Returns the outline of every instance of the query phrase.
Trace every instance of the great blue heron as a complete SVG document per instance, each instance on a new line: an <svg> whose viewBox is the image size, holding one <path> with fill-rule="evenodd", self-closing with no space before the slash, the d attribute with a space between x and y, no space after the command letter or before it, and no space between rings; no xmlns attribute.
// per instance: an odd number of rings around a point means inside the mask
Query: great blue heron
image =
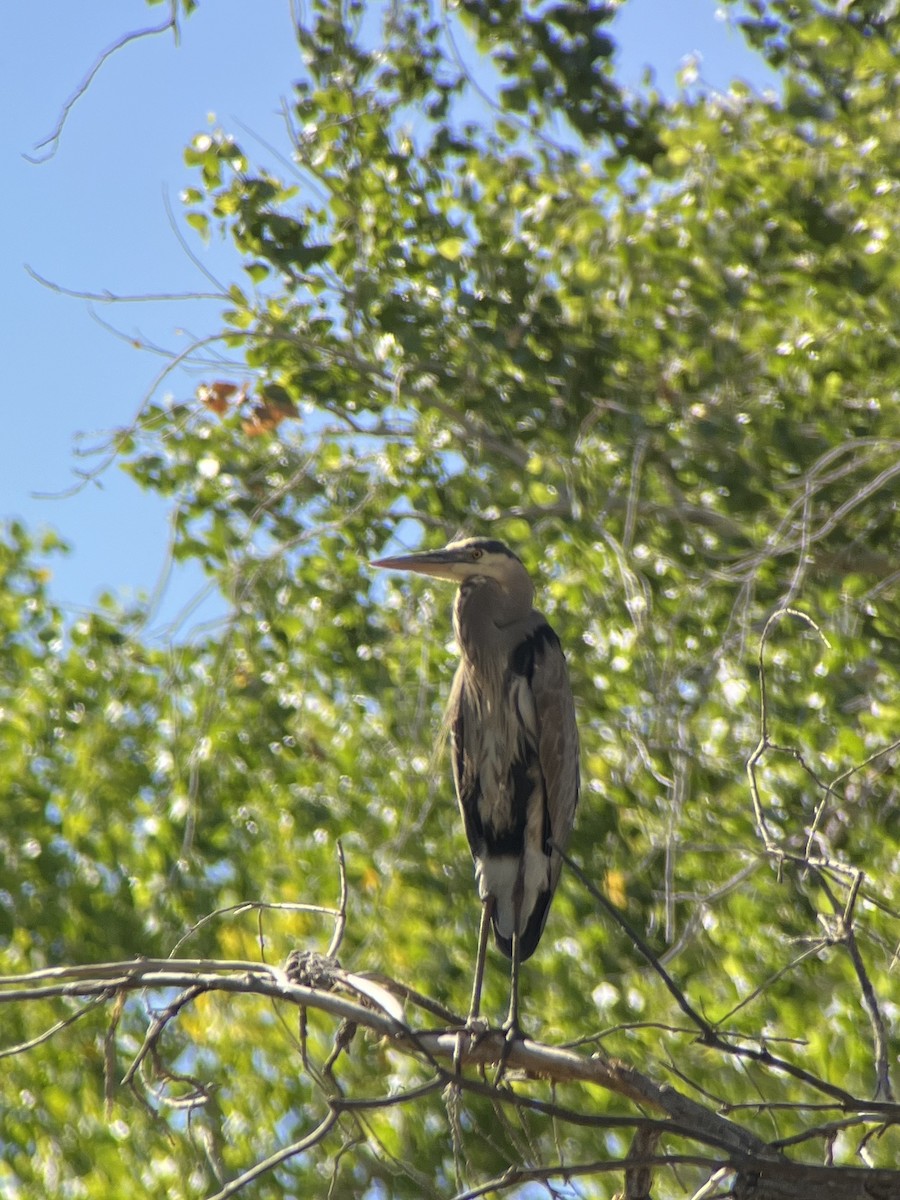
<svg viewBox="0 0 900 1200"><path fill-rule="evenodd" d="M565 848L572 828L579 792L579 753L574 704L564 655L558 638L542 614L533 609L534 586L520 559L498 540L469 538L451 542L444 549L378 560L372 566L419 573L459 583L452 619L461 657L451 690L447 715L452 741L454 778L460 811L475 864L476 880L483 907L468 1026L477 1023L489 927L492 923L497 945L511 961L510 1006L504 1027L509 1038L517 1035L519 965L533 954L541 937L563 862L555 847Z"/></svg>

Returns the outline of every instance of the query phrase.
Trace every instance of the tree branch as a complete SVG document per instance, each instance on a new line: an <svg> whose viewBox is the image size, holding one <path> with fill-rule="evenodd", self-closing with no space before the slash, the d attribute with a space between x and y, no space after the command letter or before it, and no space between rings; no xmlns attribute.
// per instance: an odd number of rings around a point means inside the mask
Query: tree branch
<svg viewBox="0 0 900 1200"><path fill-rule="evenodd" d="M746 1059L787 1074L837 1101L840 1107L846 1111L883 1111L891 1114L893 1119L900 1119L900 1107L894 1103L888 1090L886 1102L869 1102L858 1099L844 1089L829 1082L784 1058L774 1055L764 1046L760 1049L736 1044L698 1013L645 941L611 902L601 893L569 855L553 842L554 847L589 893L626 933L636 947L663 982L681 1009L697 1027L702 1044L739 1058ZM818 870L815 863L804 863ZM881 1080L881 1068L879 1064L879 1083Z"/></svg>
<svg viewBox="0 0 900 1200"><path fill-rule="evenodd" d="M284 970L267 964L233 961L138 959L124 962L50 968L18 976L0 976L0 1004L58 997L110 997L117 993L148 989L178 989L186 1002L201 991L266 996L306 1008L318 1009L338 1019L367 1027L406 1052L422 1055L433 1064L458 1060L464 1065L487 1065L505 1059L507 1070L556 1081L578 1081L608 1090L660 1112L676 1124L680 1133L740 1157L768 1157L772 1154L761 1139L668 1086L657 1084L632 1066L619 1060L583 1056L523 1038L508 1045L501 1030L461 1038L459 1030L416 1030L380 1009L370 998L364 1003L334 991L292 982ZM503 1096L503 1089L491 1088L491 1095ZM165 1021L175 1015L167 1010Z"/></svg>
<svg viewBox="0 0 900 1200"><path fill-rule="evenodd" d="M332 1107L327 1114L315 1129L304 1138L281 1149L245 1172L227 1184L218 1192L207 1200L227 1200L247 1185L287 1160L311 1149L324 1139L339 1119L339 1112Z"/></svg>
<svg viewBox="0 0 900 1200"><path fill-rule="evenodd" d="M46 149L46 153L37 155L24 155L27 161L38 165L47 161L55 155L66 122L75 105L87 91L100 69L111 56L131 42L139 39L173 30L178 34L177 15L173 5L172 12L167 20L158 25L130 32L121 36L101 53L62 108L54 129L34 147L38 151Z"/></svg>

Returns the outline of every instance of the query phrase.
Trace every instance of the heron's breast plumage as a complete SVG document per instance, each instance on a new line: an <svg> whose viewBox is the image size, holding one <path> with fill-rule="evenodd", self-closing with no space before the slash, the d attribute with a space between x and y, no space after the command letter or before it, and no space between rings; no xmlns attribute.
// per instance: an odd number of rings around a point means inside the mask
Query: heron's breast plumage
<svg viewBox="0 0 900 1200"><path fill-rule="evenodd" d="M481 693L472 680L467 691L475 700L468 726L472 734L471 756L473 768L478 774L478 807L489 848L499 848L491 844L511 837L520 841L524 835L526 816L524 802L540 781L536 714L533 698L526 682L520 677L512 676L505 679L501 697ZM515 853L518 847L513 844L507 848Z"/></svg>

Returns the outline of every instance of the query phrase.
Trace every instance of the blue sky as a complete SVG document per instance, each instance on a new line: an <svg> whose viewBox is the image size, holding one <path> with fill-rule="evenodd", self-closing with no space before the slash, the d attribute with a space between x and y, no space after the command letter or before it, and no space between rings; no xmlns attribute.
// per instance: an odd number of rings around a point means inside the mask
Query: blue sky
<svg viewBox="0 0 900 1200"><path fill-rule="evenodd" d="M198 291L208 286L171 229L166 196L190 248L227 284L240 278L236 257L226 243L203 244L183 222L178 192L194 180L181 155L192 136L209 128L210 113L254 155L254 136L285 147L279 106L298 70L287 0L214 0L185 22L180 47L166 34L134 41L107 61L68 117L56 154L39 166L25 160L56 124L60 111L102 50L126 32L161 23L169 6L148 7L140 0L30 0L8 7L1 53L0 158L2 173L0 269L5 292L4 416L0 447L0 520L17 516L33 528L52 526L73 545L73 554L51 563L53 597L73 609L91 604L104 589L127 595L153 590L166 564L167 510L162 501L143 493L115 466L72 495L62 496L97 459L79 457L78 449L104 443L104 432L129 424L164 363L127 340L154 341L176 349L216 327L217 303L189 302L90 306L38 285L24 267L72 290L126 294ZM636 85L646 64L653 66L662 91L675 93L675 75L686 55L700 53L700 81L723 90L735 76L761 87L771 80L737 33L718 17L715 0L627 0L613 30L620 46L621 77ZM184 569L170 580L158 619L160 628L203 584L199 575ZM203 374L174 376L157 395L190 396ZM101 326L98 316L128 335L122 340Z"/></svg>

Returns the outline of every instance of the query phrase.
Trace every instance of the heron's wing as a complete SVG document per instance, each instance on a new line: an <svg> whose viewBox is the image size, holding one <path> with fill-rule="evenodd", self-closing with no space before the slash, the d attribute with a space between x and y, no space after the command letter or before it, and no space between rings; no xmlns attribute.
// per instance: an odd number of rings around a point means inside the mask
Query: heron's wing
<svg viewBox="0 0 900 1200"><path fill-rule="evenodd" d="M464 667L462 663L455 674L447 709L446 720L450 730L454 782L460 811L473 858L480 855L484 846L484 830L479 808L481 793L480 773L477 766L479 755L475 740L479 737L480 722L474 707L476 700L474 690L466 684Z"/></svg>
<svg viewBox="0 0 900 1200"><path fill-rule="evenodd" d="M559 854L547 846L550 839L563 849L571 833L579 791L579 751L574 704L564 655L557 635L540 614L534 613L524 636L509 657L515 705L523 736L518 760L522 766L523 798L522 815L527 824L523 852L525 894L520 945L521 962L534 952L542 933L563 864ZM536 850L547 856L543 884L538 876L530 875L533 890L529 889L529 862L534 870ZM498 946L509 955L510 945L495 922Z"/></svg>
<svg viewBox="0 0 900 1200"><path fill-rule="evenodd" d="M579 748L575 709L565 658L558 637L548 624L544 623L535 630L529 641L533 647L530 680L537 718L539 759L545 788L551 838L564 849L572 830L579 794ZM561 865L559 855L552 855L551 888L555 889Z"/></svg>

